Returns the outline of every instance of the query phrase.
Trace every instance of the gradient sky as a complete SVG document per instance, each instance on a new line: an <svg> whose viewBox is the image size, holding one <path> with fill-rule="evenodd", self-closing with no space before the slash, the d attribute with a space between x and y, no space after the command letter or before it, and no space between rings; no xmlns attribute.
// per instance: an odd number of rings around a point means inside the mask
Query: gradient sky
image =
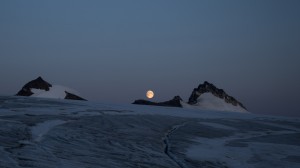
<svg viewBox="0 0 300 168"><path fill-rule="evenodd" d="M149 89L153 89L155 93L154 101L162 101L171 99L174 95L180 95L186 102L193 89L206 80L214 84L239 100L252 112L264 114L276 114L288 116L300 116L300 0L294 0L225 0L193 0L153 0L149 1L129 0L109 0L105 1L91 0L53 0L49 1L41 0L0 0L0 95L13 95L27 82L40 76L51 83L67 86L78 90L82 96L90 100L100 102L130 103L139 98L145 98L145 92Z"/></svg>

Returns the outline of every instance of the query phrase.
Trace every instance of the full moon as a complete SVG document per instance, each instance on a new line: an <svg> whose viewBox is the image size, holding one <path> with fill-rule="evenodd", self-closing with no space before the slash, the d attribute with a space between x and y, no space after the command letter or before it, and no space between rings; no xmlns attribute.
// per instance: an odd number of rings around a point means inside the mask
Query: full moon
<svg viewBox="0 0 300 168"><path fill-rule="evenodd" d="M151 99L152 98L154 97L154 92L152 90L148 90L146 94L147 98Z"/></svg>

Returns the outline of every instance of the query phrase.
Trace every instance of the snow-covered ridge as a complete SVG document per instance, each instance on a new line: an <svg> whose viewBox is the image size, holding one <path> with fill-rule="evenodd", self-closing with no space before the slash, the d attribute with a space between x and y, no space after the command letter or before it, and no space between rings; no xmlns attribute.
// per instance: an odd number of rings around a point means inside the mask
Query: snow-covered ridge
<svg viewBox="0 0 300 168"><path fill-rule="evenodd" d="M56 85L51 85L53 86L48 88L50 89L48 91L40 89L31 88L31 92L33 92L34 93L30 96L33 97L48 98L52 98L63 99L67 96L66 92L69 92L74 94L79 95L79 93L73 89L64 86Z"/></svg>
<svg viewBox="0 0 300 168"><path fill-rule="evenodd" d="M24 85L20 91L15 95L20 96L26 96L43 98L47 98L64 99L82 100L86 100L78 96L79 94L79 92L78 92L73 89L63 86L57 85L53 85L47 82L40 77L39 77L36 79L31 81Z"/></svg>
<svg viewBox="0 0 300 168"><path fill-rule="evenodd" d="M206 81L204 83L199 85L198 87L194 89L189 99L188 104L193 105L199 106L203 105L204 108L207 109L226 111L234 111L238 112L238 111L242 112L247 111L246 107L239 101L233 97L229 95L222 89L217 88L216 86ZM213 96L220 99L216 99L211 96ZM235 106L238 108L233 108L231 107ZM212 95L207 95L207 93L209 93ZM221 101L222 99L223 103ZM227 105L224 104L229 104Z"/></svg>
<svg viewBox="0 0 300 168"><path fill-rule="evenodd" d="M184 108L189 108L193 109L206 110L225 111L236 112L244 112L248 113L249 112L240 106L235 106L229 103L227 103L222 99L213 95L212 93L204 93L197 99L197 103L196 103L192 105L182 102L181 103Z"/></svg>

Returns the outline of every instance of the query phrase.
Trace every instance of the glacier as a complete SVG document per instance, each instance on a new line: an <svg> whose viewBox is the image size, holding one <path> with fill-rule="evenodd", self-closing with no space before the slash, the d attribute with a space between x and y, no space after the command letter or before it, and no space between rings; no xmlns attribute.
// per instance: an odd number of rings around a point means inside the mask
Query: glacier
<svg viewBox="0 0 300 168"><path fill-rule="evenodd" d="M68 100L62 100L28 97L0 96L0 168L18 168L29 167L40 168L106 167L117 168L121 167L166 168L194 168L198 167L223 168L244 168L286 167L293 168L300 167L300 119L284 117L260 115L248 113L225 112L202 109L193 109L125 104L114 104Z"/></svg>

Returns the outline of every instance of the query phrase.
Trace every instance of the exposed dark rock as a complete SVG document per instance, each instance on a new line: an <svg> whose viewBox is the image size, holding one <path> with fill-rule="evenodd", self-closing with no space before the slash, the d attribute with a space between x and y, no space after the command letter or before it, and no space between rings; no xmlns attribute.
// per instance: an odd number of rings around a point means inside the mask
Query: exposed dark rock
<svg viewBox="0 0 300 168"><path fill-rule="evenodd" d="M66 95L64 99L78 100L82 100L86 101L86 99L80 97L74 94L70 93L66 91L65 90Z"/></svg>
<svg viewBox="0 0 300 168"><path fill-rule="evenodd" d="M134 101L133 104L146 105L162 106L178 107L182 107L181 103L179 102L183 100L179 97L181 96L175 96L174 98L168 101L156 103L157 102L153 102L146 100L142 100L142 99Z"/></svg>
<svg viewBox="0 0 300 168"><path fill-rule="evenodd" d="M240 102L235 99L234 97L230 96L222 89L218 89L217 87L210 83L206 81L204 83L199 85L198 88L194 88L194 89L189 99L188 103L192 105L197 103L197 99L202 95L200 94L207 93L211 93L215 96L225 100L225 102L229 103L235 106L239 106L247 110L245 106Z"/></svg>
<svg viewBox="0 0 300 168"><path fill-rule="evenodd" d="M52 86L51 84L42 79L42 77L38 77L37 79L31 81L24 85L22 89L15 95L18 96L30 96L34 94L35 93L31 92L31 89L39 89L47 91L49 91ZM65 92L66 95L64 99L81 100L87 100L74 94L70 93L66 91Z"/></svg>
<svg viewBox="0 0 300 168"><path fill-rule="evenodd" d="M49 91L49 87L51 87L53 86L49 83L45 81L40 77L39 77L36 79L31 81L24 85L20 91L15 95L18 96L30 96L34 93L31 92L31 88L39 89Z"/></svg>

